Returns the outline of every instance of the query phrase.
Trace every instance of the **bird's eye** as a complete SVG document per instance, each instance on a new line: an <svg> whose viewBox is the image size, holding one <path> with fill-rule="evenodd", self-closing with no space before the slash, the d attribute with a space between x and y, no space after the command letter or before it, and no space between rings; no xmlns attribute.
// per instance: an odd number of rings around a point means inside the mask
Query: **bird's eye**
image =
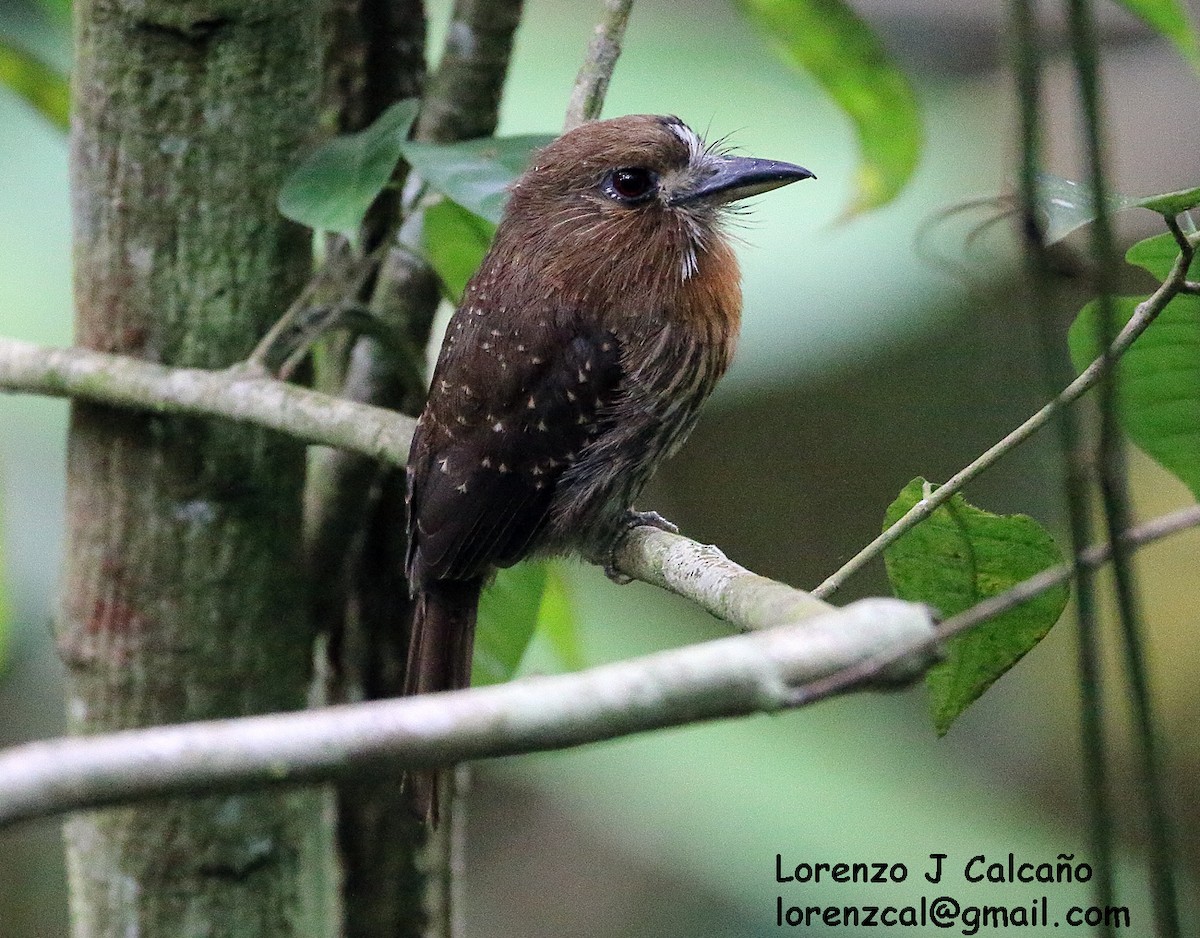
<svg viewBox="0 0 1200 938"><path fill-rule="evenodd" d="M611 194L619 200L626 202L637 202L643 200L653 193L657 182L657 175L650 170L639 167L627 167L614 170L610 175L608 181L608 188Z"/></svg>

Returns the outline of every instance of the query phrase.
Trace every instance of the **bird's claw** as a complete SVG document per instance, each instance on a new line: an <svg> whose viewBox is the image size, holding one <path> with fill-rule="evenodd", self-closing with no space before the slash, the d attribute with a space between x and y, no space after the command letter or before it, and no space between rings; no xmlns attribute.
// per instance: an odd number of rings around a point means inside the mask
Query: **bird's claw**
<svg viewBox="0 0 1200 938"><path fill-rule="evenodd" d="M626 516L623 534L639 526L648 526L674 534L678 533L679 528L655 511L638 511L630 509ZM616 551L623 538L618 538L611 550L607 561L604 567L604 572L608 578L619 585L625 585L632 581L631 577L618 570L616 564Z"/></svg>
<svg viewBox="0 0 1200 938"><path fill-rule="evenodd" d="M631 529L640 526L649 526L674 534L678 534L679 530L677 526L655 511L638 511L631 509L627 515L627 527Z"/></svg>

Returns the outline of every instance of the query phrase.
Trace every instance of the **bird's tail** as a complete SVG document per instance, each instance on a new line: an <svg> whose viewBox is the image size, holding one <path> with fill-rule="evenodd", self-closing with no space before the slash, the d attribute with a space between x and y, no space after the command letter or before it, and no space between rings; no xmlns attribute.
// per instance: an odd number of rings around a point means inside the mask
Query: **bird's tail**
<svg viewBox="0 0 1200 938"><path fill-rule="evenodd" d="M407 660L404 693L410 695L461 689L470 686L471 667L478 603L483 584L481 580L437 581L424 586L417 595ZM439 771L414 771L409 776L415 810L429 822L436 823L438 818Z"/></svg>

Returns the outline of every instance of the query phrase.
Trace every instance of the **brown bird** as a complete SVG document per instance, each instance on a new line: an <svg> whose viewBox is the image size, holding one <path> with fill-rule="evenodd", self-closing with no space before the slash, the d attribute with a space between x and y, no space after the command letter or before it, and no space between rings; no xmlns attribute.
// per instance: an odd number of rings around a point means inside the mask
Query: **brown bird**
<svg viewBox="0 0 1200 938"><path fill-rule="evenodd" d="M813 176L807 169L787 163L730 155L707 145L677 117L637 115L583 124L545 147L515 184L491 249L468 286L447 331L408 461L409 543L407 574L416 602L405 692L420 693L468 687L478 599L490 574L531 554L574 552L611 565L612 550L628 527L647 523L671 528L658 514L635 512L631 506L660 462L679 447L696 422L698 410L730 363L740 325L740 270L720 226L729 203Z"/></svg>

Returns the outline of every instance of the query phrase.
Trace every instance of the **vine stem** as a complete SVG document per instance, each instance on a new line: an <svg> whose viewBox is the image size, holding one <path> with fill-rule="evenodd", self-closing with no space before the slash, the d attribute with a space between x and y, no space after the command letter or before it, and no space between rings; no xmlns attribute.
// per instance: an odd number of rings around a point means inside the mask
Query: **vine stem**
<svg viewBox="0 0 1200 938"><path fill-rule="evenodd" d="M1113 576L1126 673L1137 732L1141 797L1146 807L1152 895L1159 938L1178 938L1181 934L1170 825L1167 813L1159 740L1145 656L1142 618L1130 553L1119 534L1128 528L1132 516L1127 483L1127 469L1119 420L1118 385L1110 367L1104 370L1099 390L1100 429L1096 455L1102 504L1113 563ZM1114 287L1117 259L1107 194L1107 157L1102 125L1099 67L1100 52L1090 0L1067 0L1069 46L1078 84L1090 183L1096 210L1091 241L1102 347L1107 346L1115 327ZM1106 923L1105 932L1115 931Z"/></svg>

